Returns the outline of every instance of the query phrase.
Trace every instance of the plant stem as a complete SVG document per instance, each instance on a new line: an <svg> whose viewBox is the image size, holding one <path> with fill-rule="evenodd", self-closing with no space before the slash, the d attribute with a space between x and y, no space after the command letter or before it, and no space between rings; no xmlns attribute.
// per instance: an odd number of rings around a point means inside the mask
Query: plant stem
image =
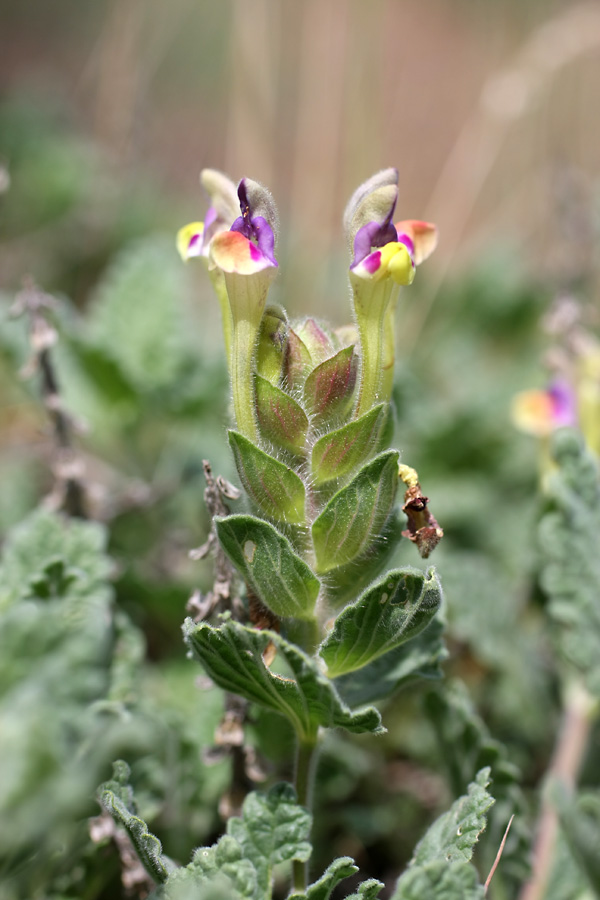
<svg viewBox="0 0 600 900"><path fill-rule="evenodd" d="M571 792L575 789L578 774L587 747L594 705L592 699L582 684L576 683L567 688L565 706L560 730L552 759L546 775L546 782L559 781ZM522 890L519 900L541 900L545 897L555 858L555 850L559 829L558 813L546 792L542 804L538 820L536 841L533 848L532 875Z"/></svg>
<svg viewBox="0 0 600 900"><path fill-rule="evenodd" d="M316 733L312 741L298 737L295 773L295 786L298 803L308 809L311 809L318 744ZM293 880L294 890L298 892L304 892L307 886L308 867L307 863L297 860L293 860Z"/></svg>

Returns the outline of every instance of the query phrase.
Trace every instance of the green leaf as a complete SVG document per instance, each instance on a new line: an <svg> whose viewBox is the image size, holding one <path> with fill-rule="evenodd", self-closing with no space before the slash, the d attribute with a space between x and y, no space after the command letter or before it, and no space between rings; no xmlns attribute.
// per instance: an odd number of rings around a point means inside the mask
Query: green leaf
<svg viewBox="0 0 600 900"><path fill-rule="evenodd" d="M272 384L277 385L280 380L285 359L288 339L288 326L286 312L281 306L267 306L263 314L257 346L256 355L256 364L258 375Z"/></svg>
<svg viewBox="0 0 600 900"><path fill-rule="evenodd" d="M380 892L385 886L384 884L376 879L368 879L360 884L357 891L348 896L345 900L376 900Z"/></svg>
<svg viewBox="0 0 600 900"><path fill-rule="evenodd" d="M352 405L356 381L358 362L353 345L343 349L313 369L307 378L304 389L304 399L306 407L312 415L319 419L331 420L345 415Z"/></svg>
<svg viewBox="0 0 600 900"><path fill-rule="evenodd" d="M244 436L230 429L229 441L235 460L239 476L249 496L264 513L277 521L293 524L302 524L304 520L305 489L302 481L294 471L260 449Z"/></svg>
<svg viewBox="0 0 600 900"><path fill-rule="evenodd" d="M241 818L229 818L227 825L227 833L236 839L242 850L244 858L251 861L258 875L258 885L264 896L270 895L272 867L276 864L291 860L308 861L312 849L309 839L312 818L309 812L298 804L294 789L288 783L280 783L273 786L266 795L252 791L244 801Z"/></svg>
<svg viewBox="0 0 600 900"><path fill-rule="evenodd" d="M543 569L541 575L542 585L549 597L548 612L554 623L554 634L562 655L583 676L587 688L596 698L600 697L600 606L598 599L600 588L600 555L598 551L598 535L600 531L600 484L597 462L585 448L579 435L564 428L554 436L552 450L559 467L559 473L552 481L548 489L554 508L543 517L540 528L540 545Z"/></svg>
<svg viewBox="0 0 600 900"><path fill-rule="evenodd" d="M392 900L484 900L485 896L484 886L480 884L476 870L472 865L458 862L447 862L438 860L413 868L409 868L398 881Z"/></svg>
<svg viewBox="0 0 600 900"><path fill-rule="evenodd" d="M383 417L384 405L379 405L360 418L320 437L313 447L311 467L315 485L320 484L346 475L352 472L368 459L376 444Z"/></svg>
<svg viewBox="0 0 600 900"><path fill-rule="evenodd" d="M446 771L454 797L461 796L478 771L486 766L490 767L494 789L495 803L488 816L486 845L483 851L490 851L481 861L484 868L490 869L511 815L516 814L503 851L502 865L494 877L496 885L501 881L507 894L516 894L529 875L529 860L531 849L531 836L528 824L528 805L520 787L521 777L518 768L509 761L507 750L501 743L490 737L488 729L475 710L464 685L457 681L445 682L439 690L432 691L426 696L424 707L434 727L438 741L440 761Z"/></svg>
<svg viewBox="0 0 600 900"><path fill-rule="evenodd" d="M430 568L426 574L414 568L405 568L388 572L385 577L369 589L353 604L345 608L335 621L333 629L321 647L320 654L326 663L329 676L334 678L364 666L415 637L429 625L441 604L441 587L434 569Z"/></svg>
<svg viewBox="0 0 600 900"><path fill-rule="evenodd" d="M474 846L486 825L486 814L494 802L494 798L486 790L489 783L490 769L485 767L477 775L475 781L470 784L467 794L455 801L450 810L438 818L428 830L416 847L411 865L419 866L436 860L448 862L468 862L472 856Z"/></svg>
<svg viewBox="0 0 600 900"><path fill-rule="evenodd" d="M296 454L301 453L304 449L309 424L306 414L300 405L290 395L257 374L255 382L256 390L256 412L261 431L264 437L277 446Z"/></svg>
<svg viewBox="0 0 600 900"><path fill-rule="evenodd" d="M343 566L337 568L329 573L323 587L326 592L328 601L333 608L338 609L356 599L377 577L389 562L395 551L402 537L402 531L405 526L405 518L395 508L389 517L376 540L369 549L368 554Z"/></svg>
<svg viewBox="0 0 600 900"><path fill-rule="evenodd" d="M123 251L111 265L104 276L90 307L89 327L93 342L104 349L119 365L126 377L140 392L145 393L171 385L178 377L184 356L185 336L178 300L183 294L183 270L172 242L153 237L139 242Z"/></svg>
<svg viewBox="0 0 600 900"><path fill-rule="evenodd" d="M224 551L262 602L280 618L312 619L315 603L321 585L306 563L295 554L288 540L267 522L248 515L233 515L214 520L218 537Z"/></svg>
<svg viewBox="0 0 600 900"><path fill-rule="evenodd" d="M336 886L343 880L358 872L358 868L354 863L353 859L349 857L342 857L333 861L328 867L323 876L307 888L306 893L294 893L289 896L287 900L328 900Z"/></svg>
<svg viewBox="0 0 600 900"><path fill-rule="evenodd" d="M170 874L164 890L164 900L209 900L263 900L265 893L259 890L257 873L251 861L244 858L242 849L237 841L229 835L225 835L212 847L201 847L196 850L191 863L184 868L179 868Z"/></svg>
<svg viewBox="0 0 600 900"><path fill-rule="evenodd" d="M299 387L306 377L312 366L312 362L310 354L307 348L301 339L292 328L289 328L284 368L285 377L284 381L291 389Z"/></svg>
<svg viewBox="0 0 600 900"><path fill-rule="evenodd" d="M56 514L40 509L31 514L26 520L13 530L4 550L0 578L0 609L24 599L47 599L58 596L81 597L101 587L106 591L105 584L110 575L112 565L104 552L107 538L105 529L99 524L66 519Z"/></svg>
<svg viewBox="0 0 600 900"><path fill-rule="evenodd" d="M126 763L120 760L113 764L113 779L101 785L98 790L98 800L115 821L126 830L139 858L149 875L158 883L166 882L172 863L163 854L160 840L149 832L146 823L137 816L133 792L129 785L130 769Z"/></svg>
<svg viewBox="0 0 600 900"><path fill-rule="evenodd" d="M316 570L319 575L350 562L366 552L380 533L392 509L398 485L398 451L388 451L364 466L348 485L335 494L313 524L312 532L317 564Z"/></svg>
<svg viewBox="0 0 600 900"><path fill-rule="evenodd" d="M444 624L438 615L424 632L408 643L393 650L361 669L335 679L335 684L344 701L352 708L387 697L419 678L430 679L439 679L443 675L440 665L448 656L443 639Z"/></svg>
<svg viewBox="0 0 600 900"><path fill-rule="evenodd" d="M215 628L203 622L196 625L188 618L184 624L184 639L211 678L222 688L283 715L289 719L301 739L309 743L314 740L318 727L342 727L354 733L370 732L382 733L381 718L377 710L372 707L353 713L341 700L332 682L321 673L316 663L299 649L273 632L256 630L230 620ZM292 677L283 677L274 673L264 665L263 654L270 641L274 644L278 652L289 667Z"/></svg>
<svg viewBox="0 0 600 900"><path fill-rule="evenodd" d="M552 793L560 814L561 824L574 857L585 874L596 896L600 896L600 857L598 850L600 843L600 792L587 792L572 798L562 785L556 784Z"/></svg>

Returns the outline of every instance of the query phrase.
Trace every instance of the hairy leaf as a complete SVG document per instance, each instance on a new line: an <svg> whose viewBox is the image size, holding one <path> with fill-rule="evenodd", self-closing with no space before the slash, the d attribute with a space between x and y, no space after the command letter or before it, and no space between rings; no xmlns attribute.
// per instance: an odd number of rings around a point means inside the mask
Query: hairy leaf
<svg viewBox="0 0 600 900"><path fill-rule="evenodd" d="M305 489L302 481L295 472L283 463L270 456L241 434L230 429L229 441L235 460L239 476L249 496L264 513L278 521L293 524L302 524L304 520Z"/></svg>
<svg viewBox="0 0 600 900"><path fill-rule="evenodd" d="M459 862L448 862L436 860L407 870L398 882L391 900L484 900L485 896L484 886L480 884L476 870L472 865Z"/></svg>
<svg viewBox="0 0 600 900"><path fill-rule="evenodd" d="M369 879L360 884L357 891L348 896L345 900L376 900L380 892L385 886L384 884L376 879Z"/></svg>
<svg viewBox="0 0 600 900"><path fill-rule="evenodd" d="M346 475L352 472L368 459L375 447L383 419L384 405L378 405L360 418L324 435L318 439L313 448L311 465L315 484L320 484Z"/></svg>
<svg viewBox="0 0 600 900"><path fill-rule="evenodd" d="M227 825L227 833L236 839L242 850L244 858L251 861L258 875L258 885L266 897L270 890L272 866L282 862L294 860L308 861L312 850L309 840L311 816L307 810L298 805L295 792L289 783L279 783L272 787L266 795L256 792L249 793L244 802L241 817L229 818Z"/></svg>
<svg viewBox="0 0 600 900"><path fill-rule="evenodd" d="M165 900L208 900L262 900L266 892L259 890L257 873L251 861L244 858L242 849L237 841L229 835L224 835L213 847L201 847L196 850L191 863L184 868L177 869L170 874L161 897Z"/></svg>
<svg viewBox="0 0 600 900"><path fill-rule="evenodd" d="M335 494L313 524L312 531L317 563L316 573L322 574L352 561L367 551L382 529L392 509L398 485L398 451L388 451L364 466L348 485Z"/></svg>
<svg viewBox="0 0 600 900"><path fill-rule="evenodd" d="M343 880L353 875L358 871L358 867L354 864L354 860L349 857L340 857L332 862L328 867L323 876L307 888L306 893L294 893L289 896L287 900L328 900L336 886Z"/></svg>
<svg viewBox="0 0 600 900"><path fill-rule="evenodd" d="M551 484L550 493L554 508L543 517L540 529L540 542L542 562L542 585L549 597L548 611L555 624L554 632L561 652L571 665L581 673L588 689L596 697L600 697L600 604L598 600L600 589L600 555L598 551L598 535L600 531L600 483L597 463L586 450L580 438L575 433L565 429L555 434L552 449L560 471Z"/></svg>
<svg viewBox="0 0 600 900"><path fill-rule="evenodd" d="M288 540L267 522L248 515L233 515L223 518L215 518L216 530L220 543L228 556L263 603L280 618L290 618L311 619L320 586L319 582L305 562L295 554Z"/></svg>
<svg viewBox="0 0 600 900"><path fill-rule="evenodd" d="M438 615L422 633L409 642L389 652L363 668L334 679L338 691L348 705L352 708L387 697L418 678L431 679L438 679L442 677L441 663L448 657L443 638L444 625Z"/></svg>
<svg viewBox="0 0 600 900"><path fill-rule="evenodd" d="M275 445L296 454L301 453L304 449L309 424L306 414L300 405L288 394L266 379L257 374L255 383L256 387L256 412L262 434Z"/></svg>
<svg viewBox="0 0 600 900"><path fill-rule="evenodd" d="M587 792L573 798L559 784L553 786L553 795L560 814L561 824L574 857L585 874L596 896L600 896L600 857L598 851L600 844L600 792Z"/></svg>
<svg viewBox="0 0 600 900"><path fill-rule="evenodd" d="M342 727L357 733L368 732L379 733L383 730L379 713L372 707L353 713L341 700L332 682L321 673L316 663L300 650L273 632L252 629L230 620L225 621L218 629L202 622L196 625L189 618L184 625L185 640L212 679L222 688L283 715L289 719L299 736L309 742L313 740L319 726L328 727ZM270 671L263 662L263 653L271 641L291 669L292 677L283 677Z"/></svg>
<svg viewBox="0 0 600 900"><path fill-rule="evenodd" d="M306 407L313 416L320 420L331 420L344 415L348 412L352 403L356 381L358 361L354 351L354 347L350 346L343 349L313 369L307 378L304 389L304 399Z"/></svg>
<svg viewBox="0 0 600 900"><path fill-rule="evenodd" d="M334 626L321 648L320 654L327 664L329 677L335 677L359 669L415 637L428 626L441 605L441 587L434 569L429 569L427 575L416 569L406 568L391 571L375 585L367 590L355 603L345 608L335 621Z"/></svg>
<svg viewBox="0 0 600 900"><path fill-rule="evenodd" d="M166 882L172 863L163 855L161 843L158 838L149 832L146 823L136 815L136 809L132 790L129 785L130 771L129 766L120 760L113 764L113 778L98 788L98 800L107 812L126 830L142 864L154 881L160 884Z"/></svg>
<svg viewBox="0 0 600 900"><path fill-rule="evenodd" d="M486 825L486 813L495 801L486 789L489 783L490 768L484 768L477 775L475 781L470 784L467 794L455 801L450 810L436 820L416 847L411 865L422 865L435 860L450 862L456 861L467 862L471 859L474 846Z"/></svg>

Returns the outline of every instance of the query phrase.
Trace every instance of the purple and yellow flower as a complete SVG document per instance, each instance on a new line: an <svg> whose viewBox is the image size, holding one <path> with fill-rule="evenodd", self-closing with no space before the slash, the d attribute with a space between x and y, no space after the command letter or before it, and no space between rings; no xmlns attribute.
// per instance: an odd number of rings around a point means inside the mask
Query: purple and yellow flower
<svg viewBox="0 0 600 900"><path fill-rule="evenodd" d="M396 169L386 169L374 176L358 188L347 207L344 220L352 257L350 268L350 278L361 349L361 374L358 400L355 415L360 416L377 403L388 400L391 395L394 360L394 317L398 286L410 285L414 279L416 266L430 255L437 243L437 229L430 223L414 220L404 220L395 225L393 220L398 194L398 174Z"/></svg>
<svg viewBox="0 0 600 900"><path fill-rule="evenodd" d="M230 179L215 170L204 170L200 178L211 197L211 205L204 223L191 223L180 230L177 237L178 248L183 258L203 257L207 260L209 271L221 305L226 346L232 389L234 412L239 431L252 440L257 438L257 429L254 407L254 360L258 335L269 288L278 266L274 253L277 229L277 214L270 193L258 183L246 178L242 179L236 189Z"/></svg>
<svg viewBox="0 0 600 900"><path fill-rule="evenodd" d="M514 398L512 406L512 417L515 424L521 431L539 437L545 438L551 435L553 431L561 427L578 427L577 400L574 390L566 380L556 379L544 390L529 390L521 392Z"/></svg>

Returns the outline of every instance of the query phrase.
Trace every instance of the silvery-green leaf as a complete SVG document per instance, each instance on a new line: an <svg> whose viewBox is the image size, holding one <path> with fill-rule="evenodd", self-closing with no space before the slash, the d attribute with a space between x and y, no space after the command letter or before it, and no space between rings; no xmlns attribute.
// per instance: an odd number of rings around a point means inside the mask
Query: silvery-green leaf
<svg viewBox="0 0 600 900"><path fill-rule="evenodd" d="M304 402L308 411L318 419L328 422L346 414L352 405L356 381L358 361L352 345L343 349L313 369L306 379L304 390Z"/></svg>
<svg viewBox="0 0 600 900"><path fill-rule="evenodd" d="M398 451L388 451L364 466L348 485L335 494L313 524L312 532L317 564L316 572L322 574L350 562L365 553L380 533L392 509L398 485Z"/></svg>
<svg viewBox="0 0 600 900"><path fill-rule="evenodd" d="M302 524L304 520L305 489L302 481L292 469L260 449L248 439L235 431L229 430L229 440L234 456L239 476L249 496L264 513L278 521L293 524Z"/></svg>
<svg viewBox="0 0 600 900"><path fill-rule="evenodd" d="M124 761L118 761L113 764L113 779L101 785L98 790L98 800L116 822L125 829L143 866L156 883L165 883L173 864L163 854L160 840L148 831L146 823L136 815L135 803L129 782L130 770Z"/></svg>
<svg viewBox="0 0 600 900"><path fill-rule="evenodd" d="M472 865L459 862L448 862L437 860L426 864L410 868L402 875L397 884L392 900L484 900L485 896L484 886L480 884L476 869Z"/></svg>
<svg viewBox="0 0 600 900"><path fill-rule="evenodd" d="M184 639L208 674L220 687L285 716L292 724L300 738L308 742L314 740L318 727L342 727L356 733L368 732L379 733L383 730L379 713L373 706L354 713L341 700L332 682L323 675L314 661L299 649L274 632L249 628L229 619L217 629L204 622L196 624L188 618L184 624ZM263 662L263 653L271 641L291 672L291 677L283 677L271 671Z"/></svg>
<svg viewBox="0 0 600 900"><path fill-rule="evenodd" d="M309 812L298 804L294 789L288 783L280 783L273 786L267 794L252 791L244 800L241 817L233 817L228 820L227 833L235 838L242 850L244 859L250 860L257 871L259 888L266 897L271 891L271 873L274 865L291 860L308 861L312 849L309 839L312 818Z"/></svg>
<svg viewBox="0 0 600 900"><path fill-rule="evenodd" d="M212 847L200 847L195 851L192 861L188 866L177 869L171 873L163 889L164 900L203 900L262 900L266 893L258 888L258 875L254 866L250 860L245 858L239 843L232 836L224 835Z"/></svg>
<svg viewBox="0 0 600 900"><path fill-rule="evenodd" d="M360 418L324 435L318 439L313 448L311 468L315 484L323 483L346 475L352 472L368 459L376 444L383 417L384 405L378 405Z"/></svg>
<svg viewBox="0 0 600 900"><path fill-rule="evenodd" d="M358 872L358 867L354 864L354 860L349 857L340 857L332 862L320 879L309 886L305 893L294 893L289 896L287 900L328 900L336 886L343 880Z"/></svg>
<svg viewBox="0 0 600 900"><path fill-rule="evenodd" d="M598 535L600 531L600 483L598 463L584 446L581 437L574 432L564 429L555 434L552 444L552 451L560 469L550 481L548 491L552 507L543 517L540 527L540 550L542 561L541 583L549 598L547 610L553 623L552 633L562 654L573 669L578 670L585 681L587 688L596 698L600 697L600 605L598 601L600 590L600 555L598 551Z"/></svg>
<svg viewBox="0 0 600 900"><path fill-rule="evenodd" d="M336 619L332 630L321 647L320 654L327 664L329 677L335 677L359 669L415 637L428 626L438 610L441 602L441 587L434 569L429 569L426 574L417 569L407 568L390 571L376 584L365 591L355 603L345 608Z"/></svg>
<svg viewBox="0 0 600 900"><path fill-rule="evenodd" d="M304 448L309 424L306 414L300 405L289 395L266 379L257 374L255 383L256 387L256 411L261 433L275 445L296 454L301 453Z"/></svg>
<svg viewBox="0 0 600 900"><path fill-rule="evenodd" d="M248 515L234 515L223 518L214 518L218 538L225 552L263 603L280 618L290 618L311 619L320 584L306 563L295 554L288 540L267 522Z"/></svg>
<svg viewBox="0 0 600 900"><path fill-rule="evenodd" d="M494 802L494 798L486 790L489 783L490 769L485 767L477 775L475 781L469 785L468 792L456 801L449 810L436 820L417 845L411 864L417 866L436 860L450 862L467 862L472 858L474 846L486 825L486 814Z"/></svg>
<svg viewBox="0 0 600 900"><path fill-rule="evenodd" d="M385 886L384 884L376 879L369 879L359 884L357 891L347 896L346 900L376 900L380 892Z"/></svg>

